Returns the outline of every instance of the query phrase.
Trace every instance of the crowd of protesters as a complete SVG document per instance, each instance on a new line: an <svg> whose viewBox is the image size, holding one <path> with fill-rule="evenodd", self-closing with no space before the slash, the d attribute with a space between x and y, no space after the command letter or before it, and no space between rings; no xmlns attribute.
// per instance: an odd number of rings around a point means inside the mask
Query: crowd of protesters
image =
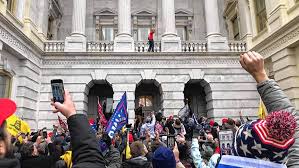
<svg viewBox="0 0 299 168"><path fill-rule="evenodd" d="M299 167L299 152L297 138L294 134L297 129L296 119L297 113L284 93L273 80L269 80L265 72L263 58L258 53L250 52L241 55L240 62L243 68L251 74L258 84L258 91L269 113L269 117L264 120L254 120L244 119L241 113L239 119L223 118L219 123L205 117L195 117L194 113L188 109L182 111L176 115L165 117L160 112L152 112L149 116L144 116L141 110L137 109L135 113L136 118L134 123L119 131L111 138L102 126L98 125L95 133L91 128L86 115L76 114L76 110L70 94L65 90L64 103L52 102L54 113L61 112L67 119L68 130L54 124L51 133L45 129L26 135L21 133L16 136L10 136L6 129L5 117L0 123L0 167L15 168L71 168L98 168L102 167L113 168L191 168L212 168L217 167L223 155L229 154L263 161L265 156L270 156L266 159L274 163L285 164L289 167ZM231 130L233 134L234 144L221 144L218 133L222 130ZM258 134L258 129L262 130L264 125L268 131L266 136ZM263 144L263 140L268 138L274 142ZM4 110L15 110L12 108L2 108L0 112ZM249 138L253 138L251 142L246 142ZM251 148L246 146L254 143ZM169 142L174 139L174 143Z"/></svg>

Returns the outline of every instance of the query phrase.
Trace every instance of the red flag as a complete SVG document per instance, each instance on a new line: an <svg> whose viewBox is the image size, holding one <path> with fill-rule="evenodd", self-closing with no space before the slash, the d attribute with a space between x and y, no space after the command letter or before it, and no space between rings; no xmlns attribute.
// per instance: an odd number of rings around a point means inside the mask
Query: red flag
<svg viewBox="0 0 299 168"><path fill-rule="evenodd" d="M62 128L66 131L68 130L67 125L65 121L61 119L59 115L57 115L58 117L59 123Z"/></svg>
<svg viewBox="0 0 299 168"><path fill-rule="evenodd" d="M108 122L107 121L104 114L103 113L102 105L101 104L99 100L99 97L98 99L98 115L100 119L100 124L104 127L106 127Z"/></svg>

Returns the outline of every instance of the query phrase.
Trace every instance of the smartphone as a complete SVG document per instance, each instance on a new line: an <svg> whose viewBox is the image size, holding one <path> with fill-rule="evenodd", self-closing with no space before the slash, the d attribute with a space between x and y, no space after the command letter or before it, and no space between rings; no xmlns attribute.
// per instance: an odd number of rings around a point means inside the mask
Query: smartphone
<svg viewBox="0 0 299 168"><path fill-rule="evenodd" d="M51 85L53 97L53 101L56 102L58 102L63 103L64 101L64 90L63 81L60 79L55 79L51 80Z"/></svg>
<svg viewBox="0 0 299 168"><path fill-rule="evenodd" d="M219 141L220 145L221 155L232 155L233 151L232 153L233 149L232 151L233 145L233 131L231 130L221 130L219 133Z"/></svg>
<svg viewBox="0 0 299 168"><path fill-rule="evenodd" d="M167 147L171 149L172 151L175 145L176 140L174 135L168 135L167 138Z"/></svg>

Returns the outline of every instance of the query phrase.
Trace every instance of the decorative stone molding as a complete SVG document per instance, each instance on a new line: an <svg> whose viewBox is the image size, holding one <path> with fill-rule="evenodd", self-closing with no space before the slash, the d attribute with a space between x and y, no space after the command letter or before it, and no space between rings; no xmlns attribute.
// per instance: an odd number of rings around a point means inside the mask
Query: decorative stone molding
<svg viewBox="0 0 299 168"><path fill-rule="evenodd" d="M108 73L103 70L95 70L95 71L91 73L91 76L93 80L106 80L107 74Z"/></svg>
<svg viewBox="0 0 299 168"><path fill-rule="evenodd" d="M191 80L194 79L203 79L204 77L205 72L200 69L191 69L193 70L189 71L190 78Z"/></svg>
<svg viewBox="0 0 299 168"><path fill-rule="evenodd" d="M27 48L22 42L12 35L2 27L0 25L0 39L1 41L9 46L20 54L22 55L31 61L35 64L39 66L41 63L41 58L36 55Z"/></svg>
<svg viewBox="0 0 299 168"><path fill-rule="evenodd" d="M292 41L298 41L299 34L299 30L298 28L294 30L280 38L278 38L274 41L271 42L273 43L267 43L270 45L260 51L261 55L262 55L267 58L268 57L274 54L284 48L291 44Z"/></svg>
<svg viewBox="0 0 299 168"><path fill-rule="evenodd" d="M190 60L137 60L128 59L116 60L118 59L112 60L81 60L75 61L72 59L68 60L44 60L44 65L69 65L67 66L74 65L122 65L126 64L127 65L159 65L180 64L188 64L209 65L239 65L239 63L238 59L219 59L221 60L214 59Z"/></svg>
<svg viewBox="0 0 299 168"><path fill-rule="evenodd" d="M141 76L143 80L152 80L156 78L156 72L155 72L152 70L145 70L141 72Z"/></svg>

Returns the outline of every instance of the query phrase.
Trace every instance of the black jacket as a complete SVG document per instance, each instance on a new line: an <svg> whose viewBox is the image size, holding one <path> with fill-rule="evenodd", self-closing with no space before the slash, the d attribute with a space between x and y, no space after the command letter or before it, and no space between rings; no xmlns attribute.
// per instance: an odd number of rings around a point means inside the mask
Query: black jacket
<svg viewBox="0 0 299 168"><path fill-rule="evenodd" d="M115 148L111 145L109 152L108 152L104 158L105 158L107 168L119 168L121 167L121 163L120 152Z"/></svg>
<svg viewBox="0 0 299 168"><path fill-rule="evenodd" d="M133 158L122 163L122 168L152 168L152 166L151 162L147 161L147 158L143 157L135 157L137 158Z"/></svg>
<svg viewBox="0 0 299 168"><path fill-rule="evenodd" d="M20 164L18 159L14 158L15 159L11 159L3 158L5 159L0 159L0 167L3 168L20 168Z"/></svg>
<svg viewBox="0 0 299 168"><path fill-rule="evenodd" d="M57 151L53 143L49 143L48 146L50 154L49 156L40 155L40 156L22 157L21 160L21 167L24 168L51 168L55 166L56 162L57 160L58 162L61 153Z"/></svg>
<svg viewBox="0 0 299 168"><path fill-rule="evenodd" d="M70 116L67 121L68 122L68 126L70 133L71 139L72 153L73 151L72 156L73 168L104 168L105 166L105 161L98 148L98 144L96 142L96 138L94 134L93 134L90 126L89 125L87 118L84 114L75 114L77 115Z"/></svg>

